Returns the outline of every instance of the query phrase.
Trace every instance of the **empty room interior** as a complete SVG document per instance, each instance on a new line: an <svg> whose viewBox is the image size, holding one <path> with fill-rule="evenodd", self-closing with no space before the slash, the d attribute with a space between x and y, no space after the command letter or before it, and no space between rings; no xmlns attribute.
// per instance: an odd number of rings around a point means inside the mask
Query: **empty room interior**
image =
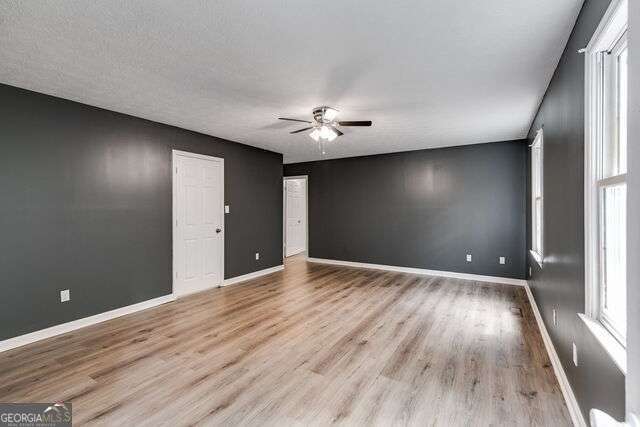
<svg viewBox="0 0 640 427"><path fill-rule="evenodd" d="M115 1L0 1L0 426L309 426L543 426L640 427L640 0L340 1Z"/></svg>

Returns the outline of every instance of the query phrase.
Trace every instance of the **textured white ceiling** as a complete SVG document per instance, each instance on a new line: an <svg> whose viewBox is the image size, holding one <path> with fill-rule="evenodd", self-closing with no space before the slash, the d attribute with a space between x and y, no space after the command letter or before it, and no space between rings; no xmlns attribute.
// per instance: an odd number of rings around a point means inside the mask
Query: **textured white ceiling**
<svg viewBox="0 0 640 427"><path fill-rule="evenodd" d="M273 0L197 1L193 0L47 1L0 1L0 82L97 106L283 153L285 162L302 161L524 138L570 32L583 0L407 0L396 2L387 0L297 1ZM344 128L344 135L330 145L324 158L307 134L288 135L300 125L276 121L277 116L310 118L312 107L326 104L341 109L341 120L373 120L371 128Z"/></svg>

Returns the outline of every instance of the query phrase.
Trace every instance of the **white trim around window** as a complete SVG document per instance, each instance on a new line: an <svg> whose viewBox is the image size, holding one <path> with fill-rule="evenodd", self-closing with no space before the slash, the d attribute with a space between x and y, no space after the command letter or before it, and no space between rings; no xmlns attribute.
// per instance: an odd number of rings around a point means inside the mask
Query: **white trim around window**
<svg viewBox="0 0 640 427"><path fill-rule="evenodd" d="M531 146L531 229L532 245L530 253L541 267L543 263L544 243L544 167L544 144L543 129L539 129Z"/></svg>
<svg viewBox="0 0 640 427"><path fill-rule="evenodd" d="M626 233L623 228L614 225L626 222L626 209L618 209L626 203L626 155L620 154L622 145L618 129L627 128L620 125L620 80L617 61L619 52L626 47L628 0L613 0L585 50L585 188L585 314L580 317L622 371L626 370L625 334L619 320L613 318L604 300L612 280L606 269L615 246L607 243L614 233L623 233L622 240L626 243ZM624 210L623 215L612 215L612 206L616 208L615 212ZM609 206L610 200L619 201ZM626 278L621 286L626 286ZM618 141L612 144L612 139Z"/></svg>

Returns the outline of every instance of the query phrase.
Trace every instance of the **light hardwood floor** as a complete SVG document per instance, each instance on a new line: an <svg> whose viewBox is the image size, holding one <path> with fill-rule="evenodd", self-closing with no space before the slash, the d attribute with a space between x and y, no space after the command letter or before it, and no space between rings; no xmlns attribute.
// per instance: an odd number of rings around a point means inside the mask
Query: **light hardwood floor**
<svg viewBox="0 0 640 427"><path fill-rule="evenodd" d="M299 256L286 260L286 270L255 280L190 296L178 301L0 354L0 402L25 402L72 401L74 424L117 425L325 425L336 423L351 425L483 426L488 425L570 425L569 416L523 288L505 285L313 264Z"/></svg>

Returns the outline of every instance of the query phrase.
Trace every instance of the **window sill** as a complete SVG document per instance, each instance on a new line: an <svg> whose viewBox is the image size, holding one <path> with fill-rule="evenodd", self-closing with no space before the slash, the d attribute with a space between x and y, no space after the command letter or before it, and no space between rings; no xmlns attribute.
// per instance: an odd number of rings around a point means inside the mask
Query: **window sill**
<svg viewBox="0 0 640 427"><path fill-rule="evenodd" d="M531 250L529 251L531 255L541 268L543 267L543 265L542 256L533 250Z"/></svg>
<svg viewBox="0 0 640 427"><path fill-rule="evenodd" d="M579 316L592 334L601 345L614 362L621 372L626 375L627 367L627 359L626 350L613 336L606 328L597 321L589 317L585 314L580 313Z"/></svg>

